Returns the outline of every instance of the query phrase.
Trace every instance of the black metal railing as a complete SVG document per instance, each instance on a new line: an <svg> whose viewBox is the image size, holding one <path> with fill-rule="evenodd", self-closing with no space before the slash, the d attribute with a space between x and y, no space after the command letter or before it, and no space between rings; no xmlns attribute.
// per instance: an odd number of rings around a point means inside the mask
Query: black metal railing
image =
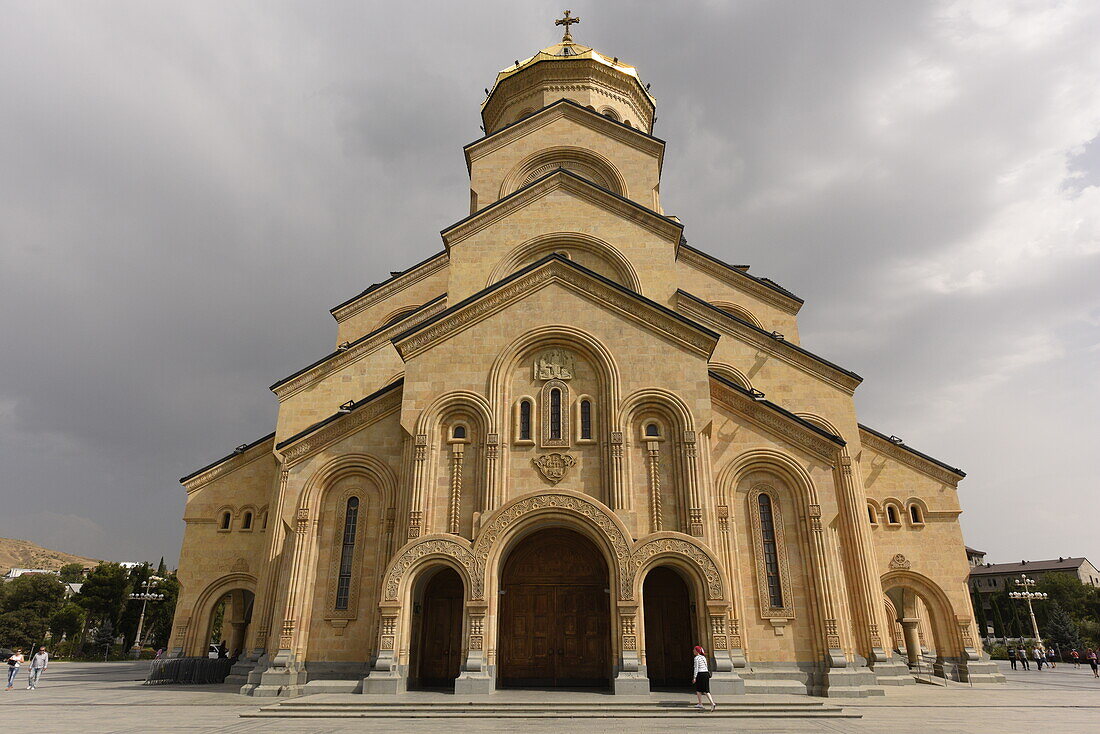
<svg viewBox="0 0 1100 734"><path fill-rule="evenodd" d="M233 659L219 658L185 657L153 660L144 685L187 684L218 684L223 683L234 663Z"/></svg>

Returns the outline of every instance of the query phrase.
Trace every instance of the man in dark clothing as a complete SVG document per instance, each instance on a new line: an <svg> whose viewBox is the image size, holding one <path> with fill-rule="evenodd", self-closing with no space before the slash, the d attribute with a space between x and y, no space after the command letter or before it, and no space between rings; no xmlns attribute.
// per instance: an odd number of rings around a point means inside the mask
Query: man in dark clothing
<svg viewBox="0 0 1100 734"><path fill-rule="evenodd" d="M1017 670L1017 654L1015 648L1009 648L1007 652L1007 656L1011 666L1011 670Z"/></svg>

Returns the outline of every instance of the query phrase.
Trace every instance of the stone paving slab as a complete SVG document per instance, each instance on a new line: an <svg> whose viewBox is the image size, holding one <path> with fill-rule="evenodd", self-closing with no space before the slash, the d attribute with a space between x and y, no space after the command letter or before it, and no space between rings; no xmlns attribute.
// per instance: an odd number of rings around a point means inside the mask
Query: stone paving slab
<svg viewBox="0 0 1100 734"><path fill-rule="evenodd" d="M677 731L869 734L873 732L940 734L1032 731L1069 733L1100 731L1100 680L1094 679L1086 665L1075 671L1071 665L1060 665L1055 671L1012 671L1002 666L1009 683L1001 685L890 688L884 697L839 701L844 709L863 714L862 720L723 720L700 713L697 720L602 719L598 722L527 719L398 720L385 721L385 730L407 732L529 732L590 731L595 724L602 734L667 732L672 725ZM132 734L155 732L199 734L227 732L232 734L271 733L341 734L368 731L373 725L361 720L295 720L239 718L273 702L240 696L232 686L141 686L148 663L55 663L48 668L37 691L26 691L26 673L22 670L15 691L0 692L0 715L17 728L49 733ZM522 691L507 694L524 701L546 695L540 692ZM416 694L396 699L412 706L434 694ZM744 696L741 700L808 700L800 697ZM652 700L676 700L676 694L659 693ZM555 693L551 696L568 700L570 694Z"/></svg>

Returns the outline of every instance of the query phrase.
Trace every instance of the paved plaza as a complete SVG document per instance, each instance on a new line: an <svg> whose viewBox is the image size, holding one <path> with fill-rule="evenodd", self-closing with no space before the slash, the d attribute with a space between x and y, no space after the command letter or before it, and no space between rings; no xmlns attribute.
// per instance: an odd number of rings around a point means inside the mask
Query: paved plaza
<svg viewBox="0 0 1100 734"><path fill-rule="evenodd" d="M700 713L697 720L659 720L465 719L461 720L415 719L400 720L326 719L283 720L239 718L273 701L241 697L228 686L143 686L140 682L149 663L118 663L98 664L57 662L46 671L38 691L27 691L25 671L21 671L17 688L0 696L1 716L14 727L42 732L134 733L141 732L311 732L360 732L377 729L419 732L510 732L522 729L527 732L575 730L612 732L709 731L810 732L1090 732L1100 730L1100 680L1094 679L1087 666L1060 665L1055 671L1012 671L1002 665L1009 682L1002 686L983 685L973 688L955 683L946 689L924 685L887 690L887 696L853 702L831 700L863 718L842 720L797 720L716 719ZM672 694L654 694L654 700L667 701L680 698ZM777 697L744 697L748 699L773 700Z"/></svg>

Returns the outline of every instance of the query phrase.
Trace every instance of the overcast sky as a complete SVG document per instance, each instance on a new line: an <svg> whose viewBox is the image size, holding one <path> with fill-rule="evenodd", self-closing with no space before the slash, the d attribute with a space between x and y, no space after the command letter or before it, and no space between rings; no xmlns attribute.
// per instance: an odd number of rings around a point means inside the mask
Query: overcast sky
<svg viewBox="0 0 1100 734"><path fill-rule="evenodd" d="M336 335L329 307L442 248L438 231L467 214L468 184L461 146L479 137L479 105L497 70L558 40L561 2L57 2L7 0L0 38L0 534L98 558L176 561L185 493L177 478L272 430L277 403L267 386L331 350ZM1100 427L1100 3L1061 3L601 2L568 6L583 19L574 38L637 66L658 100L657 135L668 142L661 196L667 212L681 217L692 245L774 279L806 299L800 322L803 345L865 377L855 397L862 421L969 472L960 490L966 539L996 560L1083 555L1100 564Z"/></svg>

